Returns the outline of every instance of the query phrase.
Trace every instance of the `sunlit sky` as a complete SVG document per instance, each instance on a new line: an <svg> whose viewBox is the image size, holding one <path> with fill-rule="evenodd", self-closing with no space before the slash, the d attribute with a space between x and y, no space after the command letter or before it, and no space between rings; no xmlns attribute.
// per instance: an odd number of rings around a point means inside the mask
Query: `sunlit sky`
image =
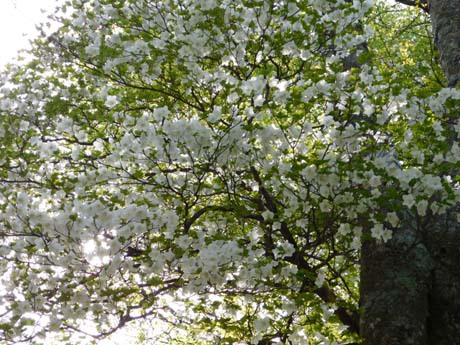
<svg viewBox="0 0 460 345"><path fill-rule="evenodd" d="M16 56L19 49L27 48L29 39L37 36L37 32L35 25L46 20L46 14L42 13L41 9L50 12L54 9L57 4L64 2L61 0L0 0L0 67L13 60Z"/></svg>

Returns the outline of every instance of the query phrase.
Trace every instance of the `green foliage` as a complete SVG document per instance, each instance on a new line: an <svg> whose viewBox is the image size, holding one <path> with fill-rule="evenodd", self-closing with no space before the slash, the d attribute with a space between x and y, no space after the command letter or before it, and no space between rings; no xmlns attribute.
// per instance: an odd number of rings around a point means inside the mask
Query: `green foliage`
<svg viewBox="0 0 460 345"><path fill-rule="evenodd" d="M342 344L358 342L359 254L362 240L387 241L398 228L401 218L411 214L421 222L458 202L458 177L451 173L459 165L460 153L456 140L459 92L445 87L431 42L429 19L421 13L366 1L280 1L72 0L58 11L59 30L34 42L34 59L25 66L11 66L4 72L0 98L0 210L0 268L4 277L0 323L2 341L9 342L55 334L58 343L96 342L138 324L135 344Z"/></svg>

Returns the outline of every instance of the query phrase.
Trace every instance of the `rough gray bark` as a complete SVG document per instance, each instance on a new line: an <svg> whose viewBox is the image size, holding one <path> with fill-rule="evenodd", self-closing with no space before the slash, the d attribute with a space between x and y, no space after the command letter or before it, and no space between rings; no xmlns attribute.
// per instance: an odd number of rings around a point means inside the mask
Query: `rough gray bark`
<svg viewBox="0 0 460 345"><path fill-rule="evenodd" d="M393 238L385 244L368 241L364 244L362 254L361 287L361 306L362 312L360 322L361 335L364 339L364 345L450 345L459 343L460 332L460 226L453 211L443 216L434 216L424 220L408 217L404 220L405 227L394 233Z"/></svg>
<svg viewBox="0 0 460 345"><path fill-rule="evenodd" d="M460 341L460 225L455 216L446 215L440 219L426 230L426 246L433 259L434 265L431 276L432 280L432 286L429 296L429 313L427 321L428 345L447 345L458 344Z"/></svg>
<svg viewBox="0 0 460 345"><path fill-rule="evenodd" d="M428 2L434 37L434 41L440 56L440 61L449 87L453 87L457 86L460 80L460 0L432 0Z"/></svg>
<svg viewBox="0 0 460 345"><path fill-rule="evenodd" d="M361 305L360 332L364 340L363 345L451 345L460 343L460 226L453 212L442 216L434 216L421 220L414 216L405 217L403 225L386 244L369 241L364 243L362 252L361 289ZM460 86L460 0L433 0L421 2L427 5L431 18L435 42L448 86L453 87Z"/></svg>
<svg viewBox="0 0 460 345"><path fill-rule="evenodd" d="M369 345L381 345L426 344L428 336L426 326L426 322L429 312L429 301L428 297L431 286L430 278L433 264L428 251L415 232L403 230L393 234L393 239L386 244L371 242L364 243L362 255L361 290L361 304L362 313L360 322L361 336L365 339L364 344Z"/></svg>

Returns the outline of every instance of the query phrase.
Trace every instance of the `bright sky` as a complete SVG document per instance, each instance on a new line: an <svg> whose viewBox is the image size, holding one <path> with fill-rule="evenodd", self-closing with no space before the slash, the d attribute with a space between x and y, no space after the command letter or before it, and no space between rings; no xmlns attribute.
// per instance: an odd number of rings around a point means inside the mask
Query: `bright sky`
<svg viewBox="0 0 460 345"><path fill-rule="evenodd" d="M62 3L62 0L0 0L0 67L13 60L16 56L18 49L28 48L28 41L37 35L36 24L46 21L46 14L42 13L41 9L51 12L58 3Z"/></svg>

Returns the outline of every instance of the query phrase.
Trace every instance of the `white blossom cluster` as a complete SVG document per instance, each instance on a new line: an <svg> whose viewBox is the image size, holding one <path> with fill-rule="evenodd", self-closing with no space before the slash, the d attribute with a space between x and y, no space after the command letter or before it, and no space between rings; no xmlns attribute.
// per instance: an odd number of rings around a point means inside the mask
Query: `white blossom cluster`
<svg viewBox="0 0 460 345"><path fill-rule="evenodd" d="M359 68L344 68L343 60L354 52L365 53L360 46L373 36L370 25L358 30L356 24L374 9L372 1L273 0L267 1L191 0L72 0L60 10L61 27L53 37L36 42L36 58L27 68L13 67L3 74L0 91L1 135L0 178L0 268L3 276L0 292L0 336L7 340L44 336L48 330L62 334L81 331L96 336L110 335L130 321L151 319L173 328L158 335L160 341L212 344L256 344L264 339L291 344L339 344L353 337L335 313L340 304L355 304L358 285L357 254L363 239L388 241L407 216L422 220L445 212L459 201L460 195L455 170L460 160L458 137L460 123L451 115L458 111L459 90L443 88L424 97L393 83L381 69L364 60ZM321 293L326 288L335 300Z"/></svg>

